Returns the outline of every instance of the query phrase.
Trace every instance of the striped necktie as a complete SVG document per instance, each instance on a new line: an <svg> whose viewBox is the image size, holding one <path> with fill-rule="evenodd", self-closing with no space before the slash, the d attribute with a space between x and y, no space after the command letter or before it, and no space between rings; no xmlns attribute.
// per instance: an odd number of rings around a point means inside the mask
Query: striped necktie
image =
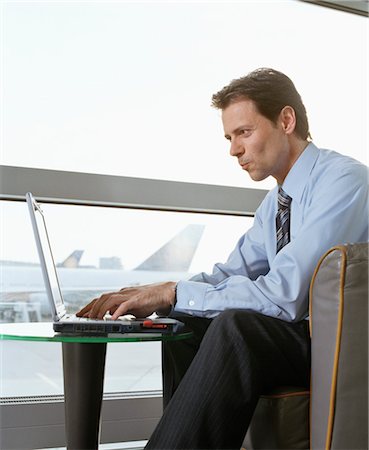
<svg viewBox="0 0 369 450"><path fill-rule="evenodd" d="M278 209L276 217L277 243L276 254L290 241L290 207L292 199L285 193L281 187L279 187L278 194Z"/></svg>

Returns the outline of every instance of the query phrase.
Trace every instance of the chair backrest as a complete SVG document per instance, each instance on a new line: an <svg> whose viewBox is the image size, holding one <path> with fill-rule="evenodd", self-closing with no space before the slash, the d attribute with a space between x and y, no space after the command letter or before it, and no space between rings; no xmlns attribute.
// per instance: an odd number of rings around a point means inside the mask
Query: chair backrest
<svg viewBox="0 0 369 450"><path fill-rule="evenodd" d="M310 405L310 444L312 449L368 449L368 247L369 243L357 243L337 246L329 250L321 259L315 271L310 288L310 317L312 344L311 400Z"/></svg>

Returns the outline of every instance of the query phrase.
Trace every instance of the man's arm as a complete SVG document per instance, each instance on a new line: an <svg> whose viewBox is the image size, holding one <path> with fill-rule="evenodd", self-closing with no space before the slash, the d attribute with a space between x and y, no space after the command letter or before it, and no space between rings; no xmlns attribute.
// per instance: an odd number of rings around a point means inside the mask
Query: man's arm
<svg viewBox="0 0 369 450"><path fill-rule="evenodd" d="M275 256L267 273L254 278L242 274L242 267L237 272L223 278L216 284L210 282L204 277L202 281L182 281L178 283L176 311L206 317L213 317L225 309L249 309L288 321L302 320L307 314L308 302L307 293L312 274L321 255L332 246L340 243L367 240L368 226L368 196L367 173L364 168L356 173L342 171L333 178L332 182L321 184L326 188L319 190L318 185L303 215L301 227L293 240ZM240 249L242 254L247 254L253 244L246 235L244 242Z"/></svg>

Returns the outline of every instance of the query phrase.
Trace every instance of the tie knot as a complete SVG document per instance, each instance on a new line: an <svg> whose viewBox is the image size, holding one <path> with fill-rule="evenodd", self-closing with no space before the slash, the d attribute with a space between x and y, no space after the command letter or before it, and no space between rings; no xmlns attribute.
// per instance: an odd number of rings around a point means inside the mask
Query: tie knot
<svg viewBox="0 0 369 450"><path fill-rule="evenodd" d="M285 193L281 187L280 187L278 191L278 208L280 209L284 209L289 208L292 200L292 198Z"/></svg>

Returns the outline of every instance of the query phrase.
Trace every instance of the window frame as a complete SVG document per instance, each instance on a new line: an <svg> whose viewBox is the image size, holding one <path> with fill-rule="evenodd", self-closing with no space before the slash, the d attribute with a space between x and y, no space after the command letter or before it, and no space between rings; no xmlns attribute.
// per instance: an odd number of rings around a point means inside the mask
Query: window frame
<svg viewBox="0 0 369 450"><path fill-rule="evenodd" d="M106 175L45 169L0 165L0 200L25 201L25 193L31 191L34 197L40 202L93 206L127 208L179 212L193 212L215 214L243 216L252 216L264 197L267 191L262 189L244 188L206 184L181 182L131 177Z"/></svg>
<svg viewBox="0 0 369 450"><path fill-rule="evenodd" d="M340 1L336 0L299 0L304 2L314 4L318 6L326 7L354 14L363 16L368 18L368 11L369 5L367 0L344 0Z"/></svg>

